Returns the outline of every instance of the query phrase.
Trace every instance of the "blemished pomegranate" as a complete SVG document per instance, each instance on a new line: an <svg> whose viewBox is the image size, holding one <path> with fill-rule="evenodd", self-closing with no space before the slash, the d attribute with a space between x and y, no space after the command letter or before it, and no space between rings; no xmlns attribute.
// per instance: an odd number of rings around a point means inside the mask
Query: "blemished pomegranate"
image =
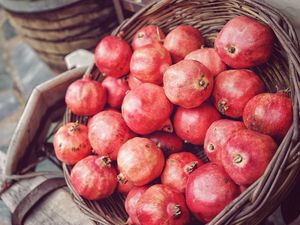
<svg viewBox="0 0 300 225"><path fill-rule="evenodd" d="M182 193L185 193L186 184L188 179L189 175L203 164L203 162L195 155L189 152L178 152L180 153L175 153L170 155L167 159L166 162L165 167L161 175L161 183L169 186L177 190Z"/></svg>
<svg viewBox="0 0 300 225"><path fill-rule="evenodd" d="M221 116L217 110L211 105L207 103L204 103L197 108L187 109L180 107L178 107L175 113L174 118L174 126L176 134L182 139L192 144L198 145L202 145L204 142L206 132L210 125L215 121L221 119Z"/></svg>
<svg viewBox="0 0 300 225"><path fill-rule="evenodd" d="M99 113L94 116L89 120L88 125L88 137L92 147L93 147L94 152L100 155L108 155L112 160L116 160L119 149L125 142L134 136L133 132L129 129L122 117L121 113L111 110L107 110Z"/></svg>
<svg viewBox="0 0 300 225"><path fill-rule="evenodd" d="M59 129L54 136L53 142L55 153L57 158L67 164L72 165L76 163L87 156L91 153L91 146L88 139L88 128L84 125L76 122L74 123L68 123L61 127Z"/></svg>
<svg viewBox="0 0 300 225"><path fill-rule="evenodd" d="M95 49L95 63L97 67L100 71L106 75L118 78L126 75L129 71L130 62L132 54L132 51L129 44L126 41L119 37L113 36L107 36L102 39Z"/></svg>
<svg viewBox="0 0 300 225"><path fill-rule="evenodd" d="M253 67L267 62L271 56L273 45L274 40L274 36L272 30L267 26L261 23L254 19L244 16L237 16L229 21L222 29L219 33L215 41L215 48L223 62L230 66L230 67L240 69Z"/></svg>
<svg viewBox="0 0 300 225"><path fill-rule="evenodd" d="M238 132L234 133L225 146L222 152L222 162L225 169L232 179L239 185L250 185L262 176L264 172L272 158L277 148L276 142L269 136L251 130L245 129Z"/></svg>
<svg viewBox="0 0 300 225"><path fill-rule="evenodd" d="M163 81L165 94L172 103L180 106L186 108L193 108L198 106L202 104L205 100L209 98L213 88L213 77L210 72L205 66L198 62L193 60L183 60L176 64L169 67L164 74Z"/></svg>
<svg viewBox="0 0 300 225"><path fill-rule="evenodd" d="M77 162L71 171L71 177L70 177L72 185L79 194L80 195L89 200L99 200L110 196L114 191L117 185L117 174L116 169L112 167L110 159L106 156L99 156L91 155Z"/></svg>
<svg viewBox="0 0 300 225"><path fill-rule="evenodd" d="M197 49L201 48L204 42L203 37L200 31L193 27L189 25L180 25L170 32L167 35L164 42L164 46L170 53L172 57L173 63L176 63L184 59L185 56L191 52Z"/></svg>
<svg viewBox="0 0 300 225"><path fill-rule="evenodd" d="M133 185L138 186L142 186L150 182L156 178L159 177L163 169L165 161L162 151L158 148L154 142L146 138L136 137L129 140L124 144L123 144L118 153L117 162L120 173L118 176L120 180L126 180L131 181Z"/></svg>
<svg viewBox="0 0 300 225"><path fill-rule="evenodd" d="M149 25L144 27L143 27L139 30L136 33L133 38L132 42L132 46L134 50L145 46L151 44L163 44L164 38L165 38L165 34L163 32L158 26L154 25Z"/></svg>
<svg viewBox="0 0 300 225"><path fill-rule="evenodd" d="M157 85L149 83L144 83L136 88L128 92L123 101L122 108L122 115L126 123L130 129L137 133L142 135L149 134L157 130L162 129L163 125L168 121L170 116L173 109L173 105L169 101L165 95L163 88Z"/></svg>
<svg viewBox="0 0 300 225"><path fill-rule="evenodd" d="M220 212L233 200L239 195L239 186L235 184L222 167L213 163L209 163L202 166L193 172L189 177L187 182L186 191L186 202L189 209L196 217L198 219L203 222L208 223Z"/></svg>
<svg viewBox="0 0 300 225"><path fill-rule="evenodd" d="M65 101L67 106L74 114L82 116L90 116L95 114L99 112L104 108L106 101L106 92L102 85L98 82L91 79L87 77L82 78L84 79L80 79L71 83L67 89L65 97Z"/></svg>
<svg viewBox="0 0 300 225"><path fill-rule="evenodd" d="M222 72L226 70L226 64L223 62L214 48L201 48L190 53L184 58L187 60L195 60L201 63L208 68L213 76L215 76Z"/></svg>
<svg viewBox="0 0 300 225"><path fill-rule="evenodd" d="M130 70L131 74L143 82L147 82L156 84L160 85L163 81L163 75L166 70L172 63L171 57L168 51L160 44L154 45L148 45L144 47L136 49L133 54L130 63Z"/></svg>
<svg viewBox="0 0 300 225"><path fill-rule="evenodd" d="M207 130L204 142L204 150L206 154L210 161L214 162L217 164L222 165L221 154L224 147L224 146L232 135L234 133L242 129L246 129L245 124L244 126L243 122L230 120L226 119L224 119L213 122Z"/></svg>
<svg viewBox="0 0 300 225"><path fill-rule="evenodd" d="M118 186L117 188L118 192L125 194L127 194L134 188L136 187L129 181L125 181L125 182L120 181L118 182Z"/></svg>
<svg viewBox="0 0 300 225"><path fill-rule="evenodd" d="M138 220L140 224L155 225L183 225L188 224L190 219L189 212L186 206L185 200L183 194L172 188L166 185L161 184L157 184L148 188L143 194L139 200L136 207L137 207L136 211Z"/></svg>
<svg viewBox="0 0 300 225"><path fill-rule="evenodd" d="M115 108L120 108L122 104L124 98L126 94L129 89L128 82L123 78L107 77L103 80L102 85L106 90L107 92L107 102L110 107Z"/></svg>
<svg viewBox="0 0 300 225"><path fill-rule="evenodd" d="M265 88L263 83L256 73L252 71L248 70L228 70L221 73L216 77L213 92L212 94L214 103L217 109L223 114L230 117L234 118L238 118L242 117L244 108L248 101L253 97L258 94L263 92Z"/></svg>
<svg viewBox="0 0 300 225"><path fill-rule="evenodd" d="M139 86L139 85L143 83L143 82L134 76L130 73L128 76L128 84L130 89L132 90Z"/></svg>
<svg viewBox="0 0 300 225"><path fill-rule="evenodd" d="M286 95L282 93L264 93L257 95L250 99L244 108L243 117L244 122L247 128L255 131L269 135L277 139L281 140L286 134L293 121L293 115L292 102L290 98Z"/></svg>

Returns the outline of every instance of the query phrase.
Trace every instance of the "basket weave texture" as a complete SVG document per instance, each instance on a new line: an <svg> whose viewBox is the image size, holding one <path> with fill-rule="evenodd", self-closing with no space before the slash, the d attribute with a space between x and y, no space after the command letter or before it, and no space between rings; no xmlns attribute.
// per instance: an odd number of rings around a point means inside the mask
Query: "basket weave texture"
<svg viewBox="0 0 300 225"><path fill-rule="evenodd" d="M205 38L205 46L213 46L214 40L217 34L227 21L236 16L241 15L252 17L261 22L268 24L274 32L276 39L273 53L269 63L252 69L257 72L270 92L275 92L279 90L288 90L293 101L293 113L294 119L292 125L262 177L253 184L208 224L245 224L249 225L258 224L279 206L280 202L284 199L293 185L299 171L300 163L299 120L300 84L300 62L298 41L294 29L285 16L270 6L255 0L164 0L149 5L119 26L112 34L116 35L122 33L125 40L130 41L135 33L144 26L150 24L157 24L166 34L180 24L189 24L200 30ZM70 183L70 168L64 165L64 172L66 180L76 202L83 212L98 224L125 224L127 217L123 204L124 197L116 193L110 198L99 201L87 201L78 195ZM78 120L83 123L87 123L87 118L78 117L67 110L65 116L65 122ZM104 77L94 66L90 68L93 79L101 81Z"/></svg>

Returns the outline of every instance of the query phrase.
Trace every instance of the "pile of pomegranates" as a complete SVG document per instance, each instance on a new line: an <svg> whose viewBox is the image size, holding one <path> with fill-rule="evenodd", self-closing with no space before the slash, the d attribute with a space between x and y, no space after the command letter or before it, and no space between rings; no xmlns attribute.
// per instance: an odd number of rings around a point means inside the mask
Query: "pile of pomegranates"
<svg viewBox="0 0 300 225"><path fill-rule="evenodd" d="M251 67L267 63L272 53L274 34L268 26L246 16L239 16L230 20L217 35L213 48L204 47L205 40L200 31L189 25L180 25L167 34L156 25L144 26L134 35L131 45L120 37L108 36L101 40L95 51L95 64L105 77L103 83L93 80L87 75L71 84L67 90L65 100L68 107L74 114L89 117L87 126L76 122L66 124L59 129L54 138L54 148L58 159L73 167L71 171L71 182L75 190L84 198L90 200L98 200L108 197L117 191L127 195L125 208L129 216L127 223L138 225L179 225L188 224L192 217L206 223L210 221L244 190L262 176L276 151L277 147L288 131L293 119L292 102L285 92L267 93L262 79ZM191 146L205 152L210 162L205 163L190 151Z"/></svg>

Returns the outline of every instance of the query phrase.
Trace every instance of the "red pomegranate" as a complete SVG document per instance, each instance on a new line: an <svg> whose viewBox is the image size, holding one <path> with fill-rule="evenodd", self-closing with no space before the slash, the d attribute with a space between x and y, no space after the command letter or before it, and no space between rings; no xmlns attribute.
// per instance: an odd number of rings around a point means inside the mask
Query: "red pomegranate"
<svg viewBox="0 0 300 225"><path fill-rule="evenodd" d="M112 76L118 78L126 75L129 71L130 60L132 55L132 52L129 44L120 37L112 36L107 36L102 39L95 49L95 63L99 70L103 73L108 76Z"/></svg>
<svg viewBox="0 0 300 225"><path fill-rule="evenodd" d="M248 101L244 109L243 116L244 122L247 128L255 131L269 135L279 140L283 138L286 134L293 121L293 115L292 102L289 97L282 93L264 93L257 95Z"/></svg>
<svg viewBox="0 0 300 225"><path fill-rule="evenodd" d="M213 77L208 69L200 63L196 61L192 60L183 60L176 64L169 67L164 74L163 82L164 86L165 93L168 98L172 103L180 106L186 108L193 108L198 106L202 104L210 95L212 91L213 87Z"/></svg>
<svg viewBox="0 0 300 225"><path fill-rule="evenodd" d="M130 89L132 90L139 86L139 85L143 83L143 82L139 80L139 79L135 77L130 73L128 76L128 84Z"/></svg>
<svg viewBox="0 0 300 225"><path fill-rule="evenodd" d="M79 161L73 168L71 172L71 177L70 177L72 185L79 194L80 195L89 200L97 200L105 198L110 196L114 191L117 185L117 174L115 169L111 165L111 161L108 157L104 156L101 157L97 156L91 155Z"/></svg>
<svg viewBox="0 0 300 225"><path fill-rule="evenodd" d="M189 176L190 174L203 164L203 162L195 155L189 152L178 152L180 153L175 153L170 155L166 161L166 164L164 169L161 175L161 183L169 186L183 193L185 193L186 184Z"/></svg>
<svg viewBox="0 0 300 225"><path fill-rule="evenodd" d="M169 101L165 95L162 87L149 83L143 83L135 89L130 91L125 97L123 101L122 108L122 115L126 123L130 129L137 133L142 135L149 134L157 130L160 130L169 118L173 109L173 105Z"/></svg>
<svg viewBox="0 0 300 225"><path fill-rule="evenodd" d="M124 98L126 94L129 89L128 82L123 78L107 77L103 80L102 84L103 86L107 91L107 103L108 103L110 107L116 108L120 108L122 104Z"/></svg>
<svg viewBox="0 0 300 225"><path fill-rule="evenodd" d="M66 92L65 99L67 106L74 114L82 116L90 116L95 114L99 112L104 108L106 101L106 91L99 82L92 80L88 77L84 77L84 78L71 83Z"/></svg>
<svg viewBox="0 0 300 225"><path fill-rule="evenodd" d="M202 166L195 171L189 176L188 181L186 187L186 199L187 205L191 212L200 220L206 223L210 222L213 218L217 215L233 200L239 195L239 188L231 179L221 166L213 163L209 163Z"/></svg>
<svg viewBox="0 0 300 225"><path fill-rule="evenodd" d="M134 136L126 124L122 117L121 113L111 110L107 110L101 112L97 114L89 120L88 127L88 134L89 140L93 149L97 154L102 155L108 155L112 160L116 160L119 149L125 142Z"/></svg>
<svg viewBox="0 0 300 225"><path fill-rule="evenodd" d="M158 26L154 25L143 26L140 30L139 29L133 38L132 42L132 46L134 50L145 46L151 44L158 44L156 43L162 44L165 37L165 35L161 29Z"/></svg>
<svg viewBox="0 0 300 225"><path fill-rule="evenodd" d="M196 108L190 109L186 109L179 106L174 116L174 126L176 134L182 139L192 144L199 145L203 145L205 136L207 130L212 123L217 120L221 119L221 115L218 112L214 107L207 103L203 103L202 105Z"/></svg>
<svg viewBox="0 0 300 225"><path fill-rule="evenodd" d="M129 181L123 182L119 181L118 184L118 188L117 186L118 192L125 194L127 194L134 188L136 187Z"/></svg>
<svg viewBox="0 0 300 225"><path fill-rule="evenodd" d="M233 68L248 68L256 66L267 62L271 56L273 45L274 40L274 36L272 30L267 26L263 24L252 18L244 16L237 16L229 21L222 29L219 33L215 41L215 48L223 62Z"/></svg>
<svg viewBox="0 0 300 225"><path fill-rule="evenodd" d="M224 146L232 135L234 133L242 129L246 128L242 122L224 119L213 122L207 130L204 142L204 150L206 154L210 161L214 162L217 164L222 165L221 154L224 147Z"/></svg>
<svg viewBox="0 0 300 225"><path fill-rule="evenodd" d="M172 188L168 186L160 184L156 184L148 188L141 197L137 204L136 209L138 221L142 224L153 225L184 225L188 224L190 219L188 210L186 206L185 200L183 194Z"/></svg>
<svg viewBox="0 0 300 225"><path fill-rule="evenodd" d="M195 60L201 63L208 68L213 76L215 76L222 72L226 70L226 66L224 62L221 59L214 48L202 48L189 53L185 58L185 60Z"/></svg>
<svg viewBox="0 0 300 225"><path fill-rule="evenodd" d="M129 140L120 148L117 159L118 167L120 172L119 179L123 180L127 180L131 182L136 186L142 186L159 177L163 169L165 163L163 154L161 150L157 147L155 143L150 140L146 138L135 137L135 138Z"/></svg>
<svg viewBox="0 0 300 225"><path fill-rule="evenodd" d="M172 57L173 63L176 63L184 59L185 56L191 52L197 49L201 48L204 42L201 32L195 28L189 25L180 25L169 33L168 34L165 39L164 43L164 47L169 51Z"/></svg>
<svg viewBox="0 0 300 225"><path fill-rule="evenodd" d="M86 126L82 124L76 123L68 123L63 126L58 130L54 136L53 142L55 153L57 158L67 164L73 165L90 154L91 152L91 146L88 139L88 130Z"/></svg>
<svg viewBox="0 0 300 225"><path fill-rule="evenodd" d="M225 169L234 181L236 183L239 185L247 185L251 184L261 177L272 158L277 148L275 141L269 136L250 130L245 129L238 132L234 133L228 141L224 148L222 152L222 162Z"/></svg>
<svg viewBox="0 0 300 225"><path fill-rule="evenodd" d="M228 70L221 73L216 77L213 92L212 94L214 103L217 109L223 114L230 117L234 118L238 118L242 117L243 111L246 104L251 98L260 93L264 92L264 85L260 78L257 75L257 74L249 70Z"/></svg>

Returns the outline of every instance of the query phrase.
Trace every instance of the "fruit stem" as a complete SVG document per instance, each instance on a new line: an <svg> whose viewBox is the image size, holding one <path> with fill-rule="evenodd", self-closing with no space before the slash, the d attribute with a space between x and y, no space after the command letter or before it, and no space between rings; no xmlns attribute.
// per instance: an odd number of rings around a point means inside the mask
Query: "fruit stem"
<svg viewBox="0 0 300 225"><path fill-rule="evenodd" d="M237 164L241 163L243 161L243 157L239 154L234 154L233 157L233 162Z"/></svg>
<svg viewBox="0 0 300 225"><path fill-rule="evenodd" d="M120 183L125 184L129 181L124 177L125 176L121 173L117 175L117 181Z"/></svg>
<svg viewBox="0 0 300 225"><path fill-rule="evenodd" d="M197 169L198 165L198 162L196 161L194 161L190 163L185 166L184 171L190 174L191 173L196 169Z"/></svg>
<svg viewBox="0 0 300 225"><path fill-rule="evenodd" d="M174 218L176 218L180 217L180 216L182 213L181 208L179 204L177 204L173 206L173 214Z"/></svg>

